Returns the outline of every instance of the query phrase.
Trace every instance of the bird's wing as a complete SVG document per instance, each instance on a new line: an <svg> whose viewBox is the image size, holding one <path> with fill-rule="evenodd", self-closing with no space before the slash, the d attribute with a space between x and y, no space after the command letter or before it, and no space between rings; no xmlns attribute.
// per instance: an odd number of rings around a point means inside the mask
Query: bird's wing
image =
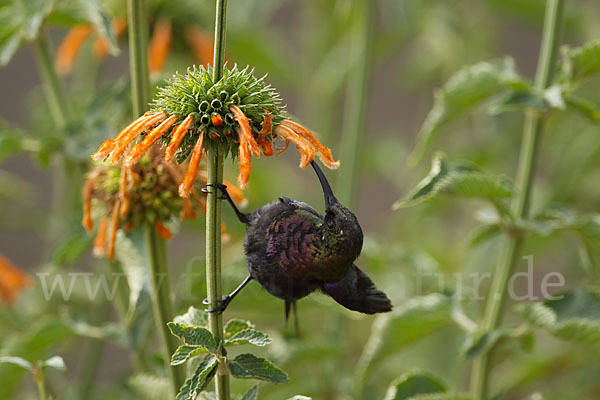
<svg viewBox="0 0 600 400"><path fill-rule="evenodd" d="M352 265L345 276L341 280L334 282L325 282L323 285L323 291L343 306L351 310L369 314L385 312L391 311L392 307L391 303L385 293L377 289L372 280L362 271L354 265Z"/></svg>
<svg viewBox="0 0 600 400"><path fill-rule="evenodd" d="M266 231L267 247L267 259L277 262L279 266L292 274L296 272L300 274L309 272L308 269L319 252L318 243L322 218L316 211L306 204L290 199L282 199L287 205L287 209L272 220Z"/></svg>

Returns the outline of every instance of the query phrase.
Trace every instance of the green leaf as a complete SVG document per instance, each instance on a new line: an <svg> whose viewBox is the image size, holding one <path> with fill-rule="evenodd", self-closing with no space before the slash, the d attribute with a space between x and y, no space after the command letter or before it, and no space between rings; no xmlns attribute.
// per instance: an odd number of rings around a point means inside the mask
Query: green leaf
<svg viewBox="0 0 600 400"><path fill-rule="evenodd" d="M24 369L28 371L33 371L33 365L28 361L20 357L8 356L2 356L4 357L0 357L0 364L3 363L15 365Z"/></svg>
<svg viewBox="0 0 600 400"><path fill-rule="evenodd" d="M90 247L93 239L82 229L78 229L78 231L73 233L63 242L59 246L52 254L52 262L58 265L72 265L80 259Z"/></svg>
<svg viewBox="0 0 600 400"><path fill-rule="evenodd" d="M463 163L449 163L441 153L437 153L433 160L429 174L403 199L393 205L394 209L414 206L426 202L441 193L459 195L467 197L476 197L496 201L510 197L512 193L511 187L504 177L486 174L480 171L476 166Z"/></svg>
<svg viewBox="0 0 600 400"><path fill-rule="evenodd" d="M427 373L413 371L404 374L395 380L389 387L384 400L404 400L420 394L437 393L446 391L445 385L441 383L438 379Z"/></svg>
<svg viewBox="0 0 600 400"><path fill-rule="evenodd" d="M581 115L589 120L594 123L600 123L600 111L597 106L593 103L585 99L572 95L567 95L565 99L568 108L573 110L577 112Z"/></svg>
<svg viewBox="0 0 600 400"><path fill-rule="evenodd" d="M534 303L522 304L518 306L518 312L533 325L547 331L558 338L574 342L595 343L600 342L600 294L596 290L579 288L573 291L563 293L561 299Z"/></svg>
<svg viewBox="0 0 600 400"><path fill-rule="evenodd" d="M206 313L192 306L190 306L185 314L180 315L175 317L173 322L180 324L191 326L202 327L208 327L208 318Z"/></svg>
<svg viewBox="0 0 600 400"><path fill-rule="evenodd" d="M499 340L507 335L507 331L500 329L489 332L477 332L474 334L468 336L464 346L463 345L462 351L466 357L471 358L478 356L480 354L485 353L496 344Z"/></svg>
<svg viewBox="0 0 600 400"><path fill-rule="evenodd" d="M179 365L184 363L191 358L203 353L206 353L207 351L204 347L184 345L178 347L174 353L171 358L171 365Z"/></svg>
<svg viewBox="0 0 600 400"><path fill-rule="evenodd" d="M465 395L454 393L432 393L434 394L429 394L417 395L409 398L408 400L471 400L471 398Z"/></svg>
<svg viewBox="0 0 600 400"><path fill-rule="evenodd" d="M239 332L246 329L254 328L254 325L250 321L238 319L232 319L227 322L224 328L224 335L225 339L227 339Z"/></svg>
<svg viewBox="0 0 600 400"><path fill-rule="evenodd" d="M289 379L288 375L282 370L266 359L260 358L248 353L239 355L232 360L229 361L229 367L231 372L234 377L248 379L258 379L267 381L278 384L287 382Z"/></svg>
<svg viewBox="0 0 600 400"><path fill-rule="evenodd" d="M600 40L595 40L578 47L573 47L565 46L562 48L561 73L564 80L571 84L577 83L583 79L596 74L600 72Z"/></svg>
<svg viewBox="0 0 600 400"><path fill-rule="evenodd" d="M240 400L258 400L258 395L260 387L260 384L256 384L256 385L249 389Z"/></svg>
<svg viewBox="0 0 600 400"><path fill-rule="evenodd" d="M472 246L476 246L482 244L482 243L495 237L502 232L498 224L487 224L478 228L473 232L472 232L470 236L469 243Z"/></svg>
<svg viewBox="0 0 600 400"><path fill-rule="evenodd" d="M66 372L67 368L62 357L58 356L54 356L40 363L40 367L43 369L48 368L53 368L58 370L62 372Z"/></svg>
<svg viewBox="0 0 600 400"><path fill-rule="evenodd" d="M19 47L25 41L29 42L35 39L45 18L50 12L54 4L54 0L14 0L3 3L0 7L0 66L8 64Z"/></svg>
<svg viewBox="0 0 600 400"><path fill-rule="evenodd" d="M247 344L252 344L258 346L264 346L272 342L268 335L254 329L245 329L236 333L229 338L225 340L225 345L227 346Z"/></svg>
<svg viewBox="0 0 600 400"><path fill-rule="evenodd" d="M428 335L440 328L451 320L452 310L452 301L450 297L437 293L424 296L413 297L404 303L396 306L392 312L381 315L376 318L372 326L372 332L365 346L355 370L356 382L363 382L376 360L381 361L385 358L384 354L393 354Z"/></svg>
<svg viewBox="0 0 600 400"><path fill-rule="evenodd" d="M171 395L171 384L169 378L146 374L137 374L129 379L128 382L135 392L145 400L161 400L169 398Z"/></svg>
<svg viewBox="0 0 600 400"><path fill-rule="evenodd" d="M443 87L435 92L433 107L427 116L419 132L417 145L411 156L413 162L420 160L424 154L431 146L439 129L449 122L469 111L484 101L501 92L510 89L521 91L529 90L530 86L516 71L513 59L505 58L488 62L483 62L466 67L452 76Z"/></svg>
<svg viewBox="0 0 600 400"><path fill-rule="evenodd" d="M142 238L139 231L131 232L131 234L125 234L121 229L117 233L117 239L115 243L115 253L116 257L123 269L129 288L129 298L128 311L129 315L134 315L140 299L146 277L146 266L144 258L139 249L144 247L140 246Z"/></svg>
<svg viewBox="0 0 600 400"><path fill-rule="evenodd" d="M182 387L177 395L176 400L194 400L199 393L206 388L216 373L217 365L217 360L215 356L211 354L199 365L191 378L186 380L185 384Z"/></svg>
<svg viewBox="0 0 600 400"><path fill-rule="evenodd" d="M0 120L0 164L8 157L17 152L21 150L23 146L21 136L8 127Z"/></svg>
<svg viewBox="0 0 600 400"><path fill-rule="evenodd" d="M184 340L185 344L193 346L200 346L213 353L218 353L217 341L210 331L201 327L195 327L177 323L169 322L168 326L173 334L174 335Z"/></svg>

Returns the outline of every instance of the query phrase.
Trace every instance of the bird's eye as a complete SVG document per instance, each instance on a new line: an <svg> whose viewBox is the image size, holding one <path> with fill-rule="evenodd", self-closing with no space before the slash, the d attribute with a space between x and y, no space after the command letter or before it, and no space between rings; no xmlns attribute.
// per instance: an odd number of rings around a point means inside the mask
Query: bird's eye
<svg viewBox="0 0 600 400"><path fill-rule="evenodd" d="M330 229L334 229L336 226L335 222L333 218L326 218L325 222L326 222L327 227Z"/></svg>

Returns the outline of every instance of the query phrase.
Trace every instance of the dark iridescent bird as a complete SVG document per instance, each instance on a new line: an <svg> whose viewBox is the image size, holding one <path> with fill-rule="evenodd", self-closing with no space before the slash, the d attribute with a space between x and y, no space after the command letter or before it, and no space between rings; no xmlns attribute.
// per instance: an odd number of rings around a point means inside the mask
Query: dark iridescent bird
<svg viewBox="0 0 600 400"><path fill-rule="evenodd" d="M321 215L308 204L283 196L277 201L266 205L251 213L241 213L229 196L225 185L217 185L236 213L240 221L248 226L244 246L250 274L236 290L220 299L220 304L209 312L221 313L246 284L254 278L269 293L284 300L286 305L286 318L292 305L298 300L315 291L320 291L330 296L345 308L367 314L391 311L392 305L386 294L376 288L371 279L353 264L362 249L363 233L356 217L351 211L339 203L323 173L313 160L311 164L319 179L325 196L325 216Z"/></svg>

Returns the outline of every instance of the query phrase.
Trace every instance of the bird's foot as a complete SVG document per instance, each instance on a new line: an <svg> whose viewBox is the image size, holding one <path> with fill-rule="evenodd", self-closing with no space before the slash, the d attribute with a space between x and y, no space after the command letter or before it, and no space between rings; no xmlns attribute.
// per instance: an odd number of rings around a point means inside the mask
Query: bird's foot
<svg viewBox="0 0 600 400"><path fill-rule="evenodd" d="M229 295L225 295L219 299L216 299L216 303L218 303L218 305L214 308L210 309L206 309L203 311L210 313L212 313L218 315L224 312L227 307L231 301L233 296ZM206 298L201 302L205 305L209 305L210 303L209 299Z"/></svg>
<svg viewBox="0 0 600 400"><path fill-rule="evenodd" d="M227 186L223 184L208 184L200 190L204 193L207 194L211 193L209 189L207 188L211 187L215 187L221 191L221 195L217 197L223 200L228 199Z"/></svg>

